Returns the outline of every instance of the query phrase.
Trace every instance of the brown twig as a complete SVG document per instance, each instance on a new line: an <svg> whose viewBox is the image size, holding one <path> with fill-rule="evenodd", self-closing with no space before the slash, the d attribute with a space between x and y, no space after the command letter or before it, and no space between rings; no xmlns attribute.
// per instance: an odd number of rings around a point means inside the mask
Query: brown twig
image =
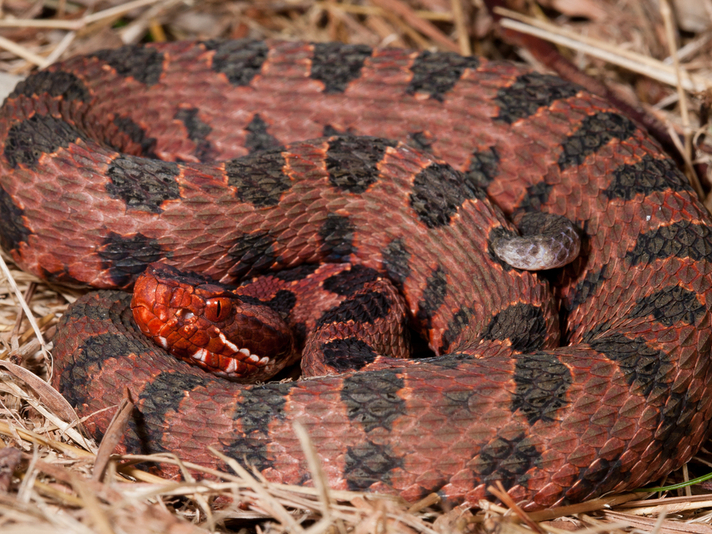
<svg viewBox="0 0 712 534"><path fill-rule="evenodd" d="M127 388L123 399L109 425L100 444L94 464L93 474L92 479L97 481L101 479L108 464L111 455L122 438L134 408L134 404L131 398L131 395Z"/></svg>
<svg viewBox="0 0 712 534"><path fill-rule="evenodd" d="M400 0L371 0L371 2L385 10L396 14L412 27L430 38L448 51L459 52L460 50L459 46L454 43L435 26L430 22L420 17L406 4Z"/></svg>
<svg viewBox="0 0 712 534"><path fill-rule="evenodd" d="M497 480L496 483L496 487L490 486L486 489L496 497L524 522L530 528L535 532L541 534L545 534L544 530L525 513L510 496L506 491L501 481Z"/></svg>

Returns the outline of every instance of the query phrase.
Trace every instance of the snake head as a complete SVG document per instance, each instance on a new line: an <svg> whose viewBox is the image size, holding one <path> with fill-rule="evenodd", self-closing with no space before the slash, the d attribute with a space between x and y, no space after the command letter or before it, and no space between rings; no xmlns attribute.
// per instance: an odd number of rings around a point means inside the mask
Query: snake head
<svg viewBox="0 0 712 534"><path fill-rule="evenodd" d="M194 274L183 272L161 263L152 263L136 282L131 305L134 318L140 330L158 345L180 359L218 375L237 381L266 380L296 359L291 331L277 312L261 301L234 294L230 288Z"/></svg>

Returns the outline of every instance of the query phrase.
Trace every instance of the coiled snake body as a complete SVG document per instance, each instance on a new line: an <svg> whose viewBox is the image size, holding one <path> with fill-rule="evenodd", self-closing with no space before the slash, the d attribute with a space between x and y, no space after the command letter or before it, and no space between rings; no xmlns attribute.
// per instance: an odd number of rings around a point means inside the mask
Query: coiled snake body
<svg viewBox="0 0 712 534"><path fill-rule="evenodd" d="M54 383L83 415L117 404L128 386L140 411L130 424L122 446L129 452L177 451L183 458L216 466L208 445L255 465L267 478L293 484L308 483L309 473L291 424L299 420L309 431L333 488L395 492L412 501L434 491L453 501L477 502L496 479L530 510L642 485L687 462L708 433L710 418L710 313L712 241L709 219L683 175L644 131L606 102L564 81L514 65L452 55L329 44L209 41L117 49L70 60L30 77L7 99L0 114L0 240L22 268L53 281L107 288L127 288L149 263L159 260L230 283L254 274L325 261L347 261L386 275L405 296L411 319L440 358L388 362L385 369L291 382L243 386L227 383L171 358L137 335L121 292L98 292L79 300L63 318L56 342ZM577 261L545 278L510 268L490 255L491 240L514 229L487 196L509 215L540 211L566 216L584 231L583 250ZM89 418L89 428L100 438L114 412L106 409ZM374 136L391 140L345 136L299 141L338 134Z"/></svg>

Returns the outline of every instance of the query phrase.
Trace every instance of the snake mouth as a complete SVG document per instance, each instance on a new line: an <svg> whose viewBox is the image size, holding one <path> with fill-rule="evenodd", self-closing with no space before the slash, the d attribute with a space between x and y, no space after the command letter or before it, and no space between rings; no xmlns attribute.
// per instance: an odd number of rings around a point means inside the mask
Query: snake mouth
<svg viewBox="0 0 712 534"><path fill-rule="evenodd" d="M160 264L152 264L136 282L131 306L134 318L140 330L162 348L183 361L200 367L213 374L236 381L264 380L272 377L293 359L294 343L291 333L278 313L262 302L245 301L225 286L207 281L201 278L183 274L176 269Z"/></svg>
<svg viewBox="0 0 712 534"><path fill-rule="evenodd" d="M240 349L232 356L225 356L211 352L204 348L200 348L190 355L188 362L195 364L206 369L219 376L237 379L243 378L249 367L264 367L270 362L270 358L266 357L261 358L257 355L251 354L248 349ZM187 360L186 356L181 359ZM236 357L239 353L240 357Z"/></svg>
<svg viewBox="0 0 712 534"><path fill-rule="evenodd" d="M264 367L270 362L270 358L251 354L249 350L245 348L239 349L231 356L225 356L213 353L204 348L200 348L188 357L192 360L188 363L193 363L207 369L219 376L238 379L243 377L247 368L251 366L258 367ZM219 362L216 364L211 364L211 362Z"/></svg>

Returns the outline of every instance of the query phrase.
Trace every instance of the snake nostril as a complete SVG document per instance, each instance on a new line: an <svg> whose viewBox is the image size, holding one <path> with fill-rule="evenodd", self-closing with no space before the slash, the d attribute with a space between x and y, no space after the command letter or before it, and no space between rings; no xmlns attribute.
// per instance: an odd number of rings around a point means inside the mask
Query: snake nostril
<svg viewBox="0 0 712 534"><path fill-rule="evenodd" d="M189 321L193 319L195 316L193 312L188 309L184 308L177 310L176 315L185 321Z"/></svg>

